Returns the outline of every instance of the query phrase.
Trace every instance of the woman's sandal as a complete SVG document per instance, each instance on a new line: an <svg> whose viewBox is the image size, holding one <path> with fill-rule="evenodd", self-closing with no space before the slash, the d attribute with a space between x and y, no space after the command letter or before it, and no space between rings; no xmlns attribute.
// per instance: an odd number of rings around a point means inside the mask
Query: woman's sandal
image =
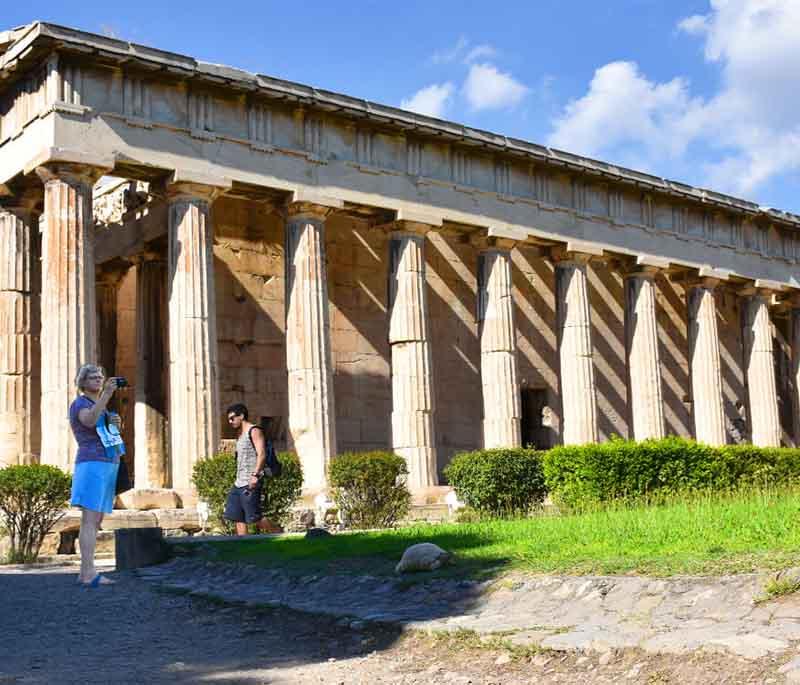
<svg viewBox="0 0 800 685"><path fill-rule="evenodd" d="M114 581L98 573L90 582L82 582L81 585L85 588L96 588L102 585L109 585L114 584Z"/></svg>

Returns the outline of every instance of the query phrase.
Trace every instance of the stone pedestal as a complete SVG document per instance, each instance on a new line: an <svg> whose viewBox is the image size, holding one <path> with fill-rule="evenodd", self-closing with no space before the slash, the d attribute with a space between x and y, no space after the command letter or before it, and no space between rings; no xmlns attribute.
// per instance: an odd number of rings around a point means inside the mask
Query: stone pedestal
<svg viewBox="0 0 800 685"><path fill-rule="evenodd" d="M167 265L165 260L153 255L145 255L137 265L136 324L137 347L134 420L135 430L135 488L140 489L164 488L171 486L171 475L168 460L167 441L168 365L166 340L167 334Z"/></svg>
<svg viewBox="0 0 800 685"><path fill-rule="evenodd" d="M187 183L169 185L168 272L170 420L170 451L172 471L172 485L182 496L191 494L191 479L194 463L214 454L218 448L220 420L218 385L217 340L213 259L213 232L210 216L210 204L218 192L216 188Z"/></svg>
<svg viewBox="0 0 800 685"><path fill-rule="evenodd" d="M286 345L288 380L289 414L288 424L290 448L296 451L303 467L305 491L318 491L324 489L327 483L327 467L336 450L335 415L325 245L325 218L328 212L327 208L296 202L288 207L285 232L286 324Z"/></svg>
<svg viewBox="0 0 800 685"><path fill-rule="evenodd" d="M755 292L746 294L742 302L743 345L746 379L748 391L751 426L751 438L754 445L766 447L780 447L782 433L778 411L778 403L773 350L773 340L768 307L770 297L768 293Z"/></svg>
<svg viewBox="0 0 800 685"><path fill-rule="evenodd" d="M478 297L477 310L481 355L481 376L483 403L483 439L485 448L516 447L521 446L520 417L521 413L517 358L516 330L515 325L510 250L510 246L487 248L480 253L478 267Z"/></svg>
<svg viewBox="0 0 800 685"><path fill-rule="evenodd" d="M38 225L35 215L27 207L0 207L0 467L28 463L33 460L35 431L36 449L38 453L39 419L39 408L34 385L34 356L38 343L33 302L33 291L37 281L35 272L38 268Z"/></svg>
<svg viewBox="0 0 800 685"><path fill-rule="evenodd" d="M714 279L708 278L690 286L688 297L689 338L690 352L690 366L695 434L697 441L712 445L726 445L725 420L723 402L718 330L714 289L718 282Z"/></svg>
<svg viewBox="0 0 800 685"><path fill-rule="evenodd" d="M392 449L405 458L409 471L407 483L411 491L438 485L435 432L432 360L429 338L424 242L428 227L420 224L402 223L399 230L392 232L390 242L389 311L389 338L392 360Z"/></svg>
<svg viewBox="0 0 800 685"><path fill-rule="evenodd" d="M625 322L627 346L627 364L629 380L629 403L632 421L633 439L640 440L664 437L665 433L656 310L655 287L654 278L657 270L652 267L644 267L626 275L625 286Z"/></svg>
<svg viewBox="0 0 800 685"><path fill-rule="evenodd" d="M563 416L563 443L568 445L598 442L597 414L587 275L586 271L590 256L576 253L567 253L556 262L556 305L558 325L558 345L560 365L560 382Z"/></svg>
<svg viewBox="0 0 800 685"><path fill-rule="evenodd" d="M80 366L85 363L96 363L96 313L94 247L94 227L92 215L92 187L101 172L92 168L63 164L36 168L44 184L44 216L41 251L42 255L41 351L42 365L41 420L44 429L42 433L41 462L70 470L74 461L76 448L68 422L68 408L76 396L75 377Z"/></svg>

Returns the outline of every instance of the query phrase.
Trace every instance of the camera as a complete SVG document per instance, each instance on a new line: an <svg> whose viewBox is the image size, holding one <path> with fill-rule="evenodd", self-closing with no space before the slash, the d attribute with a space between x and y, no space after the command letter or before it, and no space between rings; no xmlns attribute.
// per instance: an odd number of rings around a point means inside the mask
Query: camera
<svg viewBox="0 0 800 685"><path fill-rule="evenodd" d="M119 390L119 388L123 388L128 386L128 382L126 378L122 377L117 377L116 380L116 386Z"/></svg>

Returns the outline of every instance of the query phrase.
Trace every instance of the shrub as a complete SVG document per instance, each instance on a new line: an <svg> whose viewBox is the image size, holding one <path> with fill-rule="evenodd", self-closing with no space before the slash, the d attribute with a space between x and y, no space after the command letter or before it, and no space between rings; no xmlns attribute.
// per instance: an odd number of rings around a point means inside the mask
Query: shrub
<svg viewBox="0 0 800 685"><path fill-rule="evenodd" d="M525 515L535 506L542 503L547 493L543 472L540 453L533 449L521 448L502 448L481 450L457 454L443 472L460 499L467 505L478 512L495 516Z"/></svg>
<svg viewBox="0 0 800 685"><path fill-rule="evenodd" d="M54 466L34 464L30 465L9 466L0 470L0 509L4 518L4 526L10 538L10 549L8 561L12 563L30 563L36 560L45 536L53 526L63 515L71 494L71 477Z"/></svg>
<svg viewBox="0 0 800 685"><path fill-rule="evenodd" d="M411 497L403 477L408 473L407 464L401 456L389 452L374 451L359 453L342 453L334 458L329 467L329 480L332 487L332 496L348 526L354 528L381 528L390 527L409 512Z"/></svg>
<svg viewBox="0 0 800 685"><path fill-rule="evenodd" d="M194 467L192 479L200 498L209 504L212 522L225 533L233 533L234 525L223 517L226 499L236 477L236 456L231 453L219 453L213 457L197 462ZM263 516L278 523L284 521L291 507L299 496L302 488L302 471L298 457L292 453L278 453L278 457L282 466L281 476L266 478L262 492Z"/></svg>
<svg viewBox="0 0 800 685"><path fill-rule="evenodd" d="M613 500L628 499L635 500L650 499L681 492L704 490L730 490L748 486L769 487L788 485L800 481L800 449L761 448L750 445L714 447L677 437L669 437L661 440L630 441L616 438L606 443L555 447L544 456L544 472L548 487L555 501L569 508L582 508Z"/></svg>

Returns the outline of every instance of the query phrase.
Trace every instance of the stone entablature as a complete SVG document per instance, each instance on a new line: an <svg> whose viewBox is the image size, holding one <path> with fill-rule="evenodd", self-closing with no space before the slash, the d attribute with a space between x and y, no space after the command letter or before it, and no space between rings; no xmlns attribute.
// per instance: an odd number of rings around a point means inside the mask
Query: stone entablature
<svg viewBox="0 0 800 685"><path fill-rule="evenodd" d="M589 242L595 247L631 255L655 254L675 264L696 268L711 267L718 278L731 276L797 286L796 265L800 257L799 218L733 198L542 147L344 96L91 34L38 23L18 32L17 39L0 58L0 75L12 83L0 97L0 185L44 159L72 161L83 140L92 139L94 156L143 177L178 169L231 180L234 185L268 187L279 191L335 195L346 203L390 209L401 219L472 224L489 228L494 236L524 240Z"/></svg>

